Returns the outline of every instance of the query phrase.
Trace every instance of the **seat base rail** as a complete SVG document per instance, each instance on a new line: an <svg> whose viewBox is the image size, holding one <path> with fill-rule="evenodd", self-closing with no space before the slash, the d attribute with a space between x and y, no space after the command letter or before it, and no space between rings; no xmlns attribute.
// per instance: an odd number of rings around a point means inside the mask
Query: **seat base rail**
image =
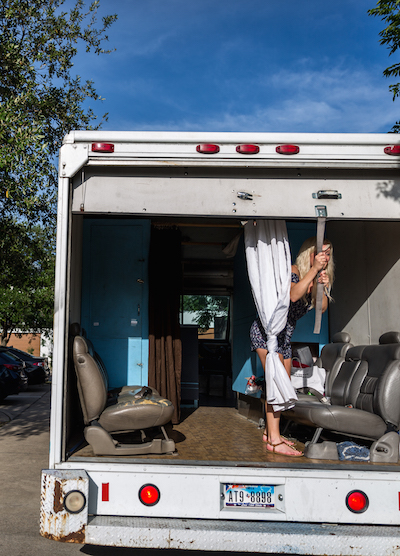
<svg viewBox="0 0 400 556"><path fill-rule="evenodd" d="M95 455L130 455L153 454L162 454L175 452L175 442L167 437L165 430L163 429L164 439L157 438L150 441L136 444L120 444L100 425L96 422L92 422L90 426L86 427L84 431L84 435L86 440L93 450Z"/></svg>

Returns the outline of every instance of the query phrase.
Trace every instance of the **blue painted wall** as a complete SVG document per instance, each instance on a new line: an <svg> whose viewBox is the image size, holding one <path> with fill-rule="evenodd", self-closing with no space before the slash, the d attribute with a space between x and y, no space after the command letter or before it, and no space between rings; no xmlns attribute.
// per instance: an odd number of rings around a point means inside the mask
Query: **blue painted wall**
<svg viewBox="0 0 400 556"><path fill-rule="evenodd" d="M150 237L150 221L127 219L85 219L84 224L84 232L82 302L81 324L105 364L109 377L110 388L126 385L145 385L148 381L148 257Z"/></svg>

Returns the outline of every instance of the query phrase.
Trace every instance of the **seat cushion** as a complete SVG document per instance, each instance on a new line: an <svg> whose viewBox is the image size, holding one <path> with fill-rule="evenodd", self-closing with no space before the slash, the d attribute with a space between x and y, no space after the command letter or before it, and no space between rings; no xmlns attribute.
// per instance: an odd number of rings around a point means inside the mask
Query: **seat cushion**
<svg viewBox="0 0 400 556"><path fill-rule="evenodd" d="M149 428L163 425L170 421L174 410L172 403L168 400L154 393L144 396L129 395L126 391L125 395L121 395L118 399L117 403L110 405L105 409L98 420L100 425L109 432L125 432Z"/></svg>
<svg viewBox="0 0 400 556"><path fill-rule="evenodd" d="M326 405L320 404L319 408L310 409L309 416L310 420L315 427L321 427L328 430L371 439L378 439L386 432L386 424L380 416L369 412L357 409L333 405Z"/></svg>

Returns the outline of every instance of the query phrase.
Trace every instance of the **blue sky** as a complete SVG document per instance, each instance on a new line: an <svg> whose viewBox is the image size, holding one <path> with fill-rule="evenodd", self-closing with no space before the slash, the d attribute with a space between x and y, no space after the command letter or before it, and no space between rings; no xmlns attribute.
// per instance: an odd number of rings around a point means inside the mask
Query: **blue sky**
<svg viewBox="0 0 400 556"><path fill-rule="evenodd" d="M367 16L367 9L375 7L375 0L335 0L329 3L318 0L287 0L282 2L269 0L115 0L111 3L102 0L100 14L116 13L118 18L109 31L109 46L117 51L99 57L82 53L76 58L75 71L85 79L93 79L98 93L106 100L92 106L97 114L108 112L109 118L103 129L112 130L306 132L387 132L400 116L400 99L394 103L388 88L390 83L382 74L383 69L396 62L396 54L389 58L387 49L379 44L378 32L385 26L380 19Z"/></svg>

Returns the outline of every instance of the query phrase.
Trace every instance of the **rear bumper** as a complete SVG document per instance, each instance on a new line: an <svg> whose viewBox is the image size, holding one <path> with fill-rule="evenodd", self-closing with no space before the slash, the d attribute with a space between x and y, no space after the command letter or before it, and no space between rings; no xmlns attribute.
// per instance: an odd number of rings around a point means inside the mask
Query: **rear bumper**
<svg viewBox="0 0 400 556"><path fill-rule="evenodd" d="M243 522L223 520L199 520L140 518L98 516L89 519L85 533L85 542L91 544L140 548L175 549L213 551L272 553L344 556L360 555L361 556L392 555L398 552L400 533L400 527L360 526L361 525L345 526L341 525L276 522Z"/></svg>
<svg viewBox="0 0 400 556"><path fill-rule="evenodd" d="M249 552L271 554L323 555L334 556L391 556L399 553L400 541L400 525L364 525L362 521L353 525L304 521L299 523L299 517L286 521L284 511L269 515L270 521L255 520L255 513L245 519L227 519L220 511L218 519L200 518L140 517L116 516L111 514L114 506L110 506L110 514L99 515L95 500L89 501L89 490L94 494L99 491L102 497L102 485L98 486L85 470L42 470L42 481L40 531L42 536L55 540L88 544L137 548L175 549L230 552ZM77 490L81 493L82 505L73 512L67 509L66 498ZM109 505L116 491L112 474L105 473L105 498L110 497ZM124 479L124 488L132 496L131 486L135 477L129 473ZM377 481L377 486L382 490L383 481ZM173 474L168 474L169 482L173 482ZM167 497L168 505L172 504L171 499ZM319 492L325 487L319 484ZM363 513L357 518L365 519ZM188 481L184 484L188 492ZM392 482L392 491L396 482Z"/></svg>

